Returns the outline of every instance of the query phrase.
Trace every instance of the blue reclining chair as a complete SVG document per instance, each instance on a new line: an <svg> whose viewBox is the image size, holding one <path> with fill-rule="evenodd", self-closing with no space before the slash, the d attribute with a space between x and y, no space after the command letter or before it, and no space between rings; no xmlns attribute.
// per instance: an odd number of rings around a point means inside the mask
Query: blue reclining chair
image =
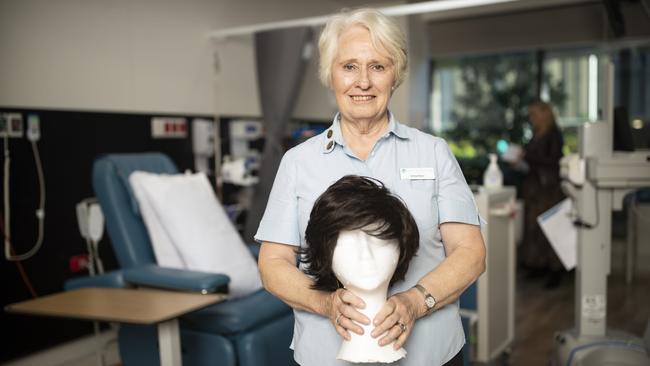
<svg viewBox="0 0 650 366"><path fill-rule="evenodd" d="M93 186L105 216L107 228L120 269L97 277L74 279L65 284L67 289L91 286L115 287L130 286L145 286L183 291L212 292L226 287L229 280L225 275L213 274L158 267L153 252L151 243L128 181L129 174L136 170L172 174L177 173L177 168L167 156L159 153L117 154L103 156L96 160L93 167ZM292 352L289 348L293 330L293 315L289 307L263 289L248 296L220 303L184 316L180 320L182 357L184 365L263 366L284 366L294 364ZM152 326L139 326L122 324L118 336L121 359L126 366L159 365L159 357L156 328Z"/></svg>

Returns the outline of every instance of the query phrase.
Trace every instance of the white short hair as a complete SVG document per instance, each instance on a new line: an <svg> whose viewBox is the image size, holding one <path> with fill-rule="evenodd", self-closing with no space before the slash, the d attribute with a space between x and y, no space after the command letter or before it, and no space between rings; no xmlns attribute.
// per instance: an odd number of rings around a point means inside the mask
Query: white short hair
<svg viewBox="0 0 650 366"><path fill-rule="evenodd" d="M319 71L319 78L326 87L331 87L332 67L337 54L339 36L346 30L354 26L361 26L368 29L373 46L378 50L385 51L392 62L394 67L394 80L393 84L395 88L400 85L406 76L408 59L406 47L407 43L403 32L396 23L378 10L367 8L352 10L344 10L329 19L322 32L318 43L320 56Z"/></svg>

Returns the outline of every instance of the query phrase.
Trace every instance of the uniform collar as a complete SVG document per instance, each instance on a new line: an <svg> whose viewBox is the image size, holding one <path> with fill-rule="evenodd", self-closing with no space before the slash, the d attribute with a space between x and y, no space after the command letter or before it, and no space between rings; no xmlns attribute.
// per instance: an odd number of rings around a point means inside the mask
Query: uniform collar
<svg viewBox="0 0 650 366"><path fill-rule="evenodd" d="M337 144L343 147L345 144L342 135L340 123L340 113L337 113L334 118L330 127L324 133L326 138L323 144L323 153L328 153L334 150L334 149ZM388 134L392 134L401 139L408 139L408 135L404 126L395 119L393 114L388 110L389 122L389 127Z"/></svg>

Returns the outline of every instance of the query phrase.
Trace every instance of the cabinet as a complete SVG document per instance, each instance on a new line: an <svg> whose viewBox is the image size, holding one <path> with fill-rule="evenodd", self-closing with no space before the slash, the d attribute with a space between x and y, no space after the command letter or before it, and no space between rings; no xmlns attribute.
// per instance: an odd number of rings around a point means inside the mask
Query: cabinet
<svg viewBox="0 0 650 366"><path fill-rule="evenodd" d="M466 330L469 357L471 361L486 363L496 358L508 348L514 339L516 258L515 237L516 191L514 187L504 187L490 190L478 189L475 193L475 199L481 216L486 222L480 227L486 246L486 271L463 294L460 299L460 310Z"/></svg>

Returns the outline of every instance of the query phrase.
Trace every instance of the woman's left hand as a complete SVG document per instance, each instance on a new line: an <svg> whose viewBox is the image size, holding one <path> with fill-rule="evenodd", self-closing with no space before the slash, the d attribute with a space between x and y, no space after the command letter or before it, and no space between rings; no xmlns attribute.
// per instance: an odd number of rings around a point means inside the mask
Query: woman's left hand
<svg viewBox="0 0 650 366"><path fill-rule="evenodd" d="M402 347L410 335L412 331L415 321L418 317L418 307L413 293L410 289L409 291L398 293L390 297L374 318L373 322L375 328L370 335L375 338L384 335L379 340L379 345L384 346L394 342L393 349L398 349Z"/></svg>

